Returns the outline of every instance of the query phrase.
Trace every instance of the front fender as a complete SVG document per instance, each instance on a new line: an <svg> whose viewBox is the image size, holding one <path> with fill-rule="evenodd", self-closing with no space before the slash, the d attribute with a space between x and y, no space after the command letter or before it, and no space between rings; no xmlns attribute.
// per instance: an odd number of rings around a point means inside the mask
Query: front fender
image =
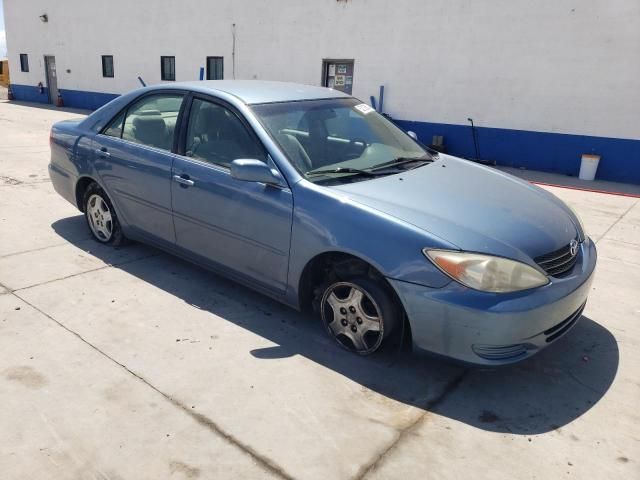
<svg viewBox="0 0 640 480"><path fill-rule="evenodd" d="M438 289L452 281L426 259L422 252L424 247L454 249L454 245L419 228L384 213L351 200L339 192L303 181L293 185L294 206L289 274L289 282L291 299L298 298L299 282L305 267L315 256L328 252L340 252L355 256L370 264L386 277Z"/></svg>

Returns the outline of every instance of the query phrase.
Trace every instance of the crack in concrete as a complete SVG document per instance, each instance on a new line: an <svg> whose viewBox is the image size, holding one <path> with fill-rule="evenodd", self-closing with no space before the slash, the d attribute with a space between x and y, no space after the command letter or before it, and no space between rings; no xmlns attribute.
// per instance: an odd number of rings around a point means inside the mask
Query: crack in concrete
<svg viewBox="0 0 640 480"><path fill-rule="evenodd" d="M590 385L589 385L581 380L574 374L572 370L571 371L570 369L566 371L570 378L572 378L577 384L598 395L601 397L602 396L606 393L606 389L605 391L601 391Z"/></svg>
<svg viewBox="0 0 640 480"><path fill-rule="evenodd" d="M362 480L381 466L384 462L407 436L420 425L429 413L437 407L453 392L457 389L471 369L465 369L444 386L445 387L439 395L425 405L423 413L410 424L399 431L397 436L390 444L380 451L370 463L362 466L357 474L353 478L353 480Z"/></svg>
<svg viewBox="0 0 640 480"><path fill-rule="evenodd" d="M27 286L14 289L7 289L12 293L30 289L64 280L86 274L110 268L118 267L124 265L128 265L133 263L162 255L162 253L158 253L118 263L106 264L103 266L88 270L68 275L67 276L45 281L37 284Z"/></svg>
<svg viewBox="0 0 640 480"><path fill-rule="evenodd" d="M125 364L121 363L101 349L87 340L81 335L68 327L28 301L13 291L11 294L37 311L71 334L75 336L81 341L110 361L123 369L131 375L159 394L173 405L181 410L202 426L221 437L250 457L265 470L285 480L292 480L295 478L286 473L286 471L272 460L260 453L250 446L241 441L231 434L227 432L215 422L203 414L194 411L186 406L170 395L164 392L140 375L128 368Z"/></svg>
<svg viewBox="0 0 640 480"><path fill-rule="evenodd" d="M0 255L0 259L9 257L17 255L26 254L30 253L49 249L63 246L69 244L69 241L65 241L60 243L44 246L27 250L14 252L6 254ZM86 241L93 238L90 236L86 236L88 237L75 240L73 240L79 242Z"/></svg>
<svg viewBox="0 0 640 480"><path fill-rule="evenodd" d="M640 201L636 201L608 228L607 229L594 243L596 243L596 244L601 240L605 239L606 235L628 214Z"/></svg>

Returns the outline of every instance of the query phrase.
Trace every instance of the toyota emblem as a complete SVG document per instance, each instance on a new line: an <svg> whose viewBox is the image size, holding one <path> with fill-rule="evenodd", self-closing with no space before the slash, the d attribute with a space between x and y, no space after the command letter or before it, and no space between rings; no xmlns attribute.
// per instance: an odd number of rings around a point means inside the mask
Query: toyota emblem
<svg viewBox="0 0 640 480"><path fill-rule="evenodd" d="M577 240L573 239L570 243L570 251L571 257L573 257L577 254L578 250L578 245L579 245Z"/></svg>

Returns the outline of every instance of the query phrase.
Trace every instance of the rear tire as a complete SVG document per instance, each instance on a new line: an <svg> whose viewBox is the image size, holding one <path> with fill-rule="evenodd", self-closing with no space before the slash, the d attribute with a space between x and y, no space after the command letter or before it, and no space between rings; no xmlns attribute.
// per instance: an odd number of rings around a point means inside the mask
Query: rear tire
<svg viewBox="0 0 640 480"><path fill-rule="evenodd" d="M114 207L108 196L100 186L94 182L89 185L84 193L83 200L83 204L85 216L89 229L94 239L101 243L110 245L115 247L122 245L126 242L126 238L122 232L121 226Z"/></svg>
<svg viewBox="0 0 640 480"><path fill-rule="evenodd" d="M397 305L393 297L388 291L388 287L381 282L365 276L358 276L345 281L336 280L327 284L324 288L320 303L320 314L327 331L337 342L340 346L354 353L362 355L371 355L380 349L384 342L402 321L401 310Z"/></svg>

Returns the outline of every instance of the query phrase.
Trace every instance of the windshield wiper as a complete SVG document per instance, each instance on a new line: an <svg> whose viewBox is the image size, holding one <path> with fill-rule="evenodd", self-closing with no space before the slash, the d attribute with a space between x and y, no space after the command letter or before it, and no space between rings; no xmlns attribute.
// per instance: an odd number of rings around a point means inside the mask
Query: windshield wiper
<svg viewBox="0 0 640 480"><path fill-rule="evenodd" d="M391 160L374 166L370 168L370 171L375 171L389 167L393 166L397 166L409 163L416 162L430 163L434 161L431 157L422 156L424 157L398 157Z"/></svg>
<svg viewBox="0 0 640 480"><path fill-rule="evenodd" d="M304 175L309 176L322 175L331 174L336 174L347 173L361 175L369 177L375 177L381 175L378 173L374 173L370 171L353 168L345 167L339 167L333 169L311 170Z"/></svg>
<svg viewBox="0 0 640 480"><path fill-rule="evenodd" d="M327 175L334 174L340 174L344 173L370 177L376 177L390 174L392 172L384 172L378 171L412 162L430 163L434 160L426 156L424 157L411 158L407 157L398 157L390 161L382 163L366 169L360 169L348 167L339 167L331 169L312 170L306 173L305 176Z"/></svg>

